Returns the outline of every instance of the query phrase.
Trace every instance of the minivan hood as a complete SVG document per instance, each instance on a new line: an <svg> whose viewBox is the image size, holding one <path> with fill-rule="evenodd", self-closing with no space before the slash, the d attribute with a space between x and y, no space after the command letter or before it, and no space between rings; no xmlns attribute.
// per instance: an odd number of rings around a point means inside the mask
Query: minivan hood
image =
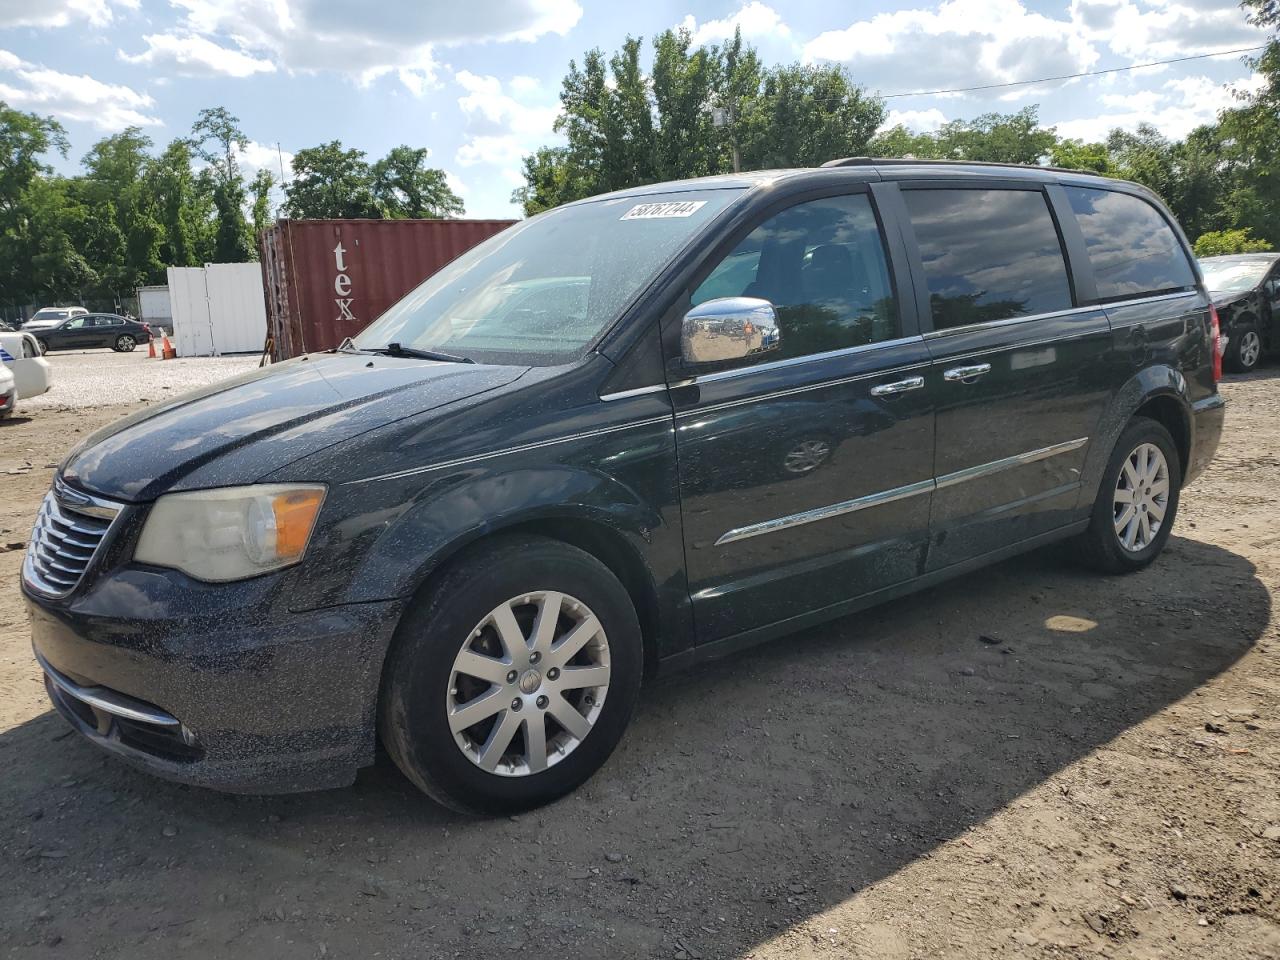
<svg viewBox="0 0 1280 960"><path fill-rule="evenodd" d="M519 379L528 367L461 364L357 354L323 354L272 365L133 414L93 434L69 455L61 471L65 482L105 497L134 502L148 501L166 492L250 483L309 454L393 421L472 398Z"/></svg>

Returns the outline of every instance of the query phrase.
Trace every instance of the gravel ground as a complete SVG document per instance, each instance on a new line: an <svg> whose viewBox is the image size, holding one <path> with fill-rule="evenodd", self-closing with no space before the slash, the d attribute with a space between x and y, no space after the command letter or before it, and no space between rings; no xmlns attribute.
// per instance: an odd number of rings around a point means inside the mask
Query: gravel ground
<svg viewBox="0 0 1280 960"><path fill-rule="evenodd" d="M17 585L24 540L55 463L72 443L126 410L50 412L0 425L0 762L0 958L262 958L271 960L529 957L800 960L1098 960L1277 960L1280 950L1280 635L1273 599L1280 587L1280 368L1226 382L1229 427L1215 463L1186 493L1166 553L1147 571L1120 578L1084 573L1058 550L1047 549L647 687L631 730L605 768L577 794L530 814L493 820L463 819L428 802L384 759L346 790L273 798L230 797L154 781L83 743L49 707L30 648L29 628Z"/></svg>
<svg viewBox="0 0 1280 960"><path fill-rule="evenodd" d="M53 369L53 385L49 392L38 398L19 401L18 415L51 410L79 410L135 404L162 400L176 393L199 388L253 369L258 365L259 356L177 358L170 361L148 358L146 348L140 348L131 353L119 353L109 350L54 352L46 356Z"/></svg>

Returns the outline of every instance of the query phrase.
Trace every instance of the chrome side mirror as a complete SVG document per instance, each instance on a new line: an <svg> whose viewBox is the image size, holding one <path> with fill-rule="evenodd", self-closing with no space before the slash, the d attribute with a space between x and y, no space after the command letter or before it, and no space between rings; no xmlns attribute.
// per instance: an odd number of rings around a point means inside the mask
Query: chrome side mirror
<svg viewBox="0 0 1280 960"><path fill-rule="evenodd" d="M768 300L749 297L730 297L710 300L692 308L683 319L681 342L682 357L685 363L698 365L743 359L779 349L781 342L781 333L775 308Z"/></svg>

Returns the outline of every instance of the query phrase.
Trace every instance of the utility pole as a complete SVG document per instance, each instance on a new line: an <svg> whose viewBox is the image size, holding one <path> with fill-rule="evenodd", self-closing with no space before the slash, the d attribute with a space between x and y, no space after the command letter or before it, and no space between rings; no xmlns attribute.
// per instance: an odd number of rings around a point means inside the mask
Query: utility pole
<svg viewBox="0 0 1280 960"><path fill-rule="evenodd" d="M733 163L733 170L735 174L740 172L741 161L739 145L738 145L736 125L737 121L736 102L736 97L730 96L728 111L729 112L730 134Z"/></svg>

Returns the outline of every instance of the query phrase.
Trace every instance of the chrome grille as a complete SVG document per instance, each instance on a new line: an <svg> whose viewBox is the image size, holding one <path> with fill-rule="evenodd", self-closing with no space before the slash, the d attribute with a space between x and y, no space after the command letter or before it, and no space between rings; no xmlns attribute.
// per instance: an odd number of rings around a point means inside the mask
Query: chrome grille
<svg viewBox="0 0 1280 960"><path fill-rule="evenodd" d="M23 574L28 586L37 592L52 597L65 597L75 588L91 563L120 509L119 505L72 490L59 480L55 480L54 487L45 497L37 517L24 562Z"/></svg>

